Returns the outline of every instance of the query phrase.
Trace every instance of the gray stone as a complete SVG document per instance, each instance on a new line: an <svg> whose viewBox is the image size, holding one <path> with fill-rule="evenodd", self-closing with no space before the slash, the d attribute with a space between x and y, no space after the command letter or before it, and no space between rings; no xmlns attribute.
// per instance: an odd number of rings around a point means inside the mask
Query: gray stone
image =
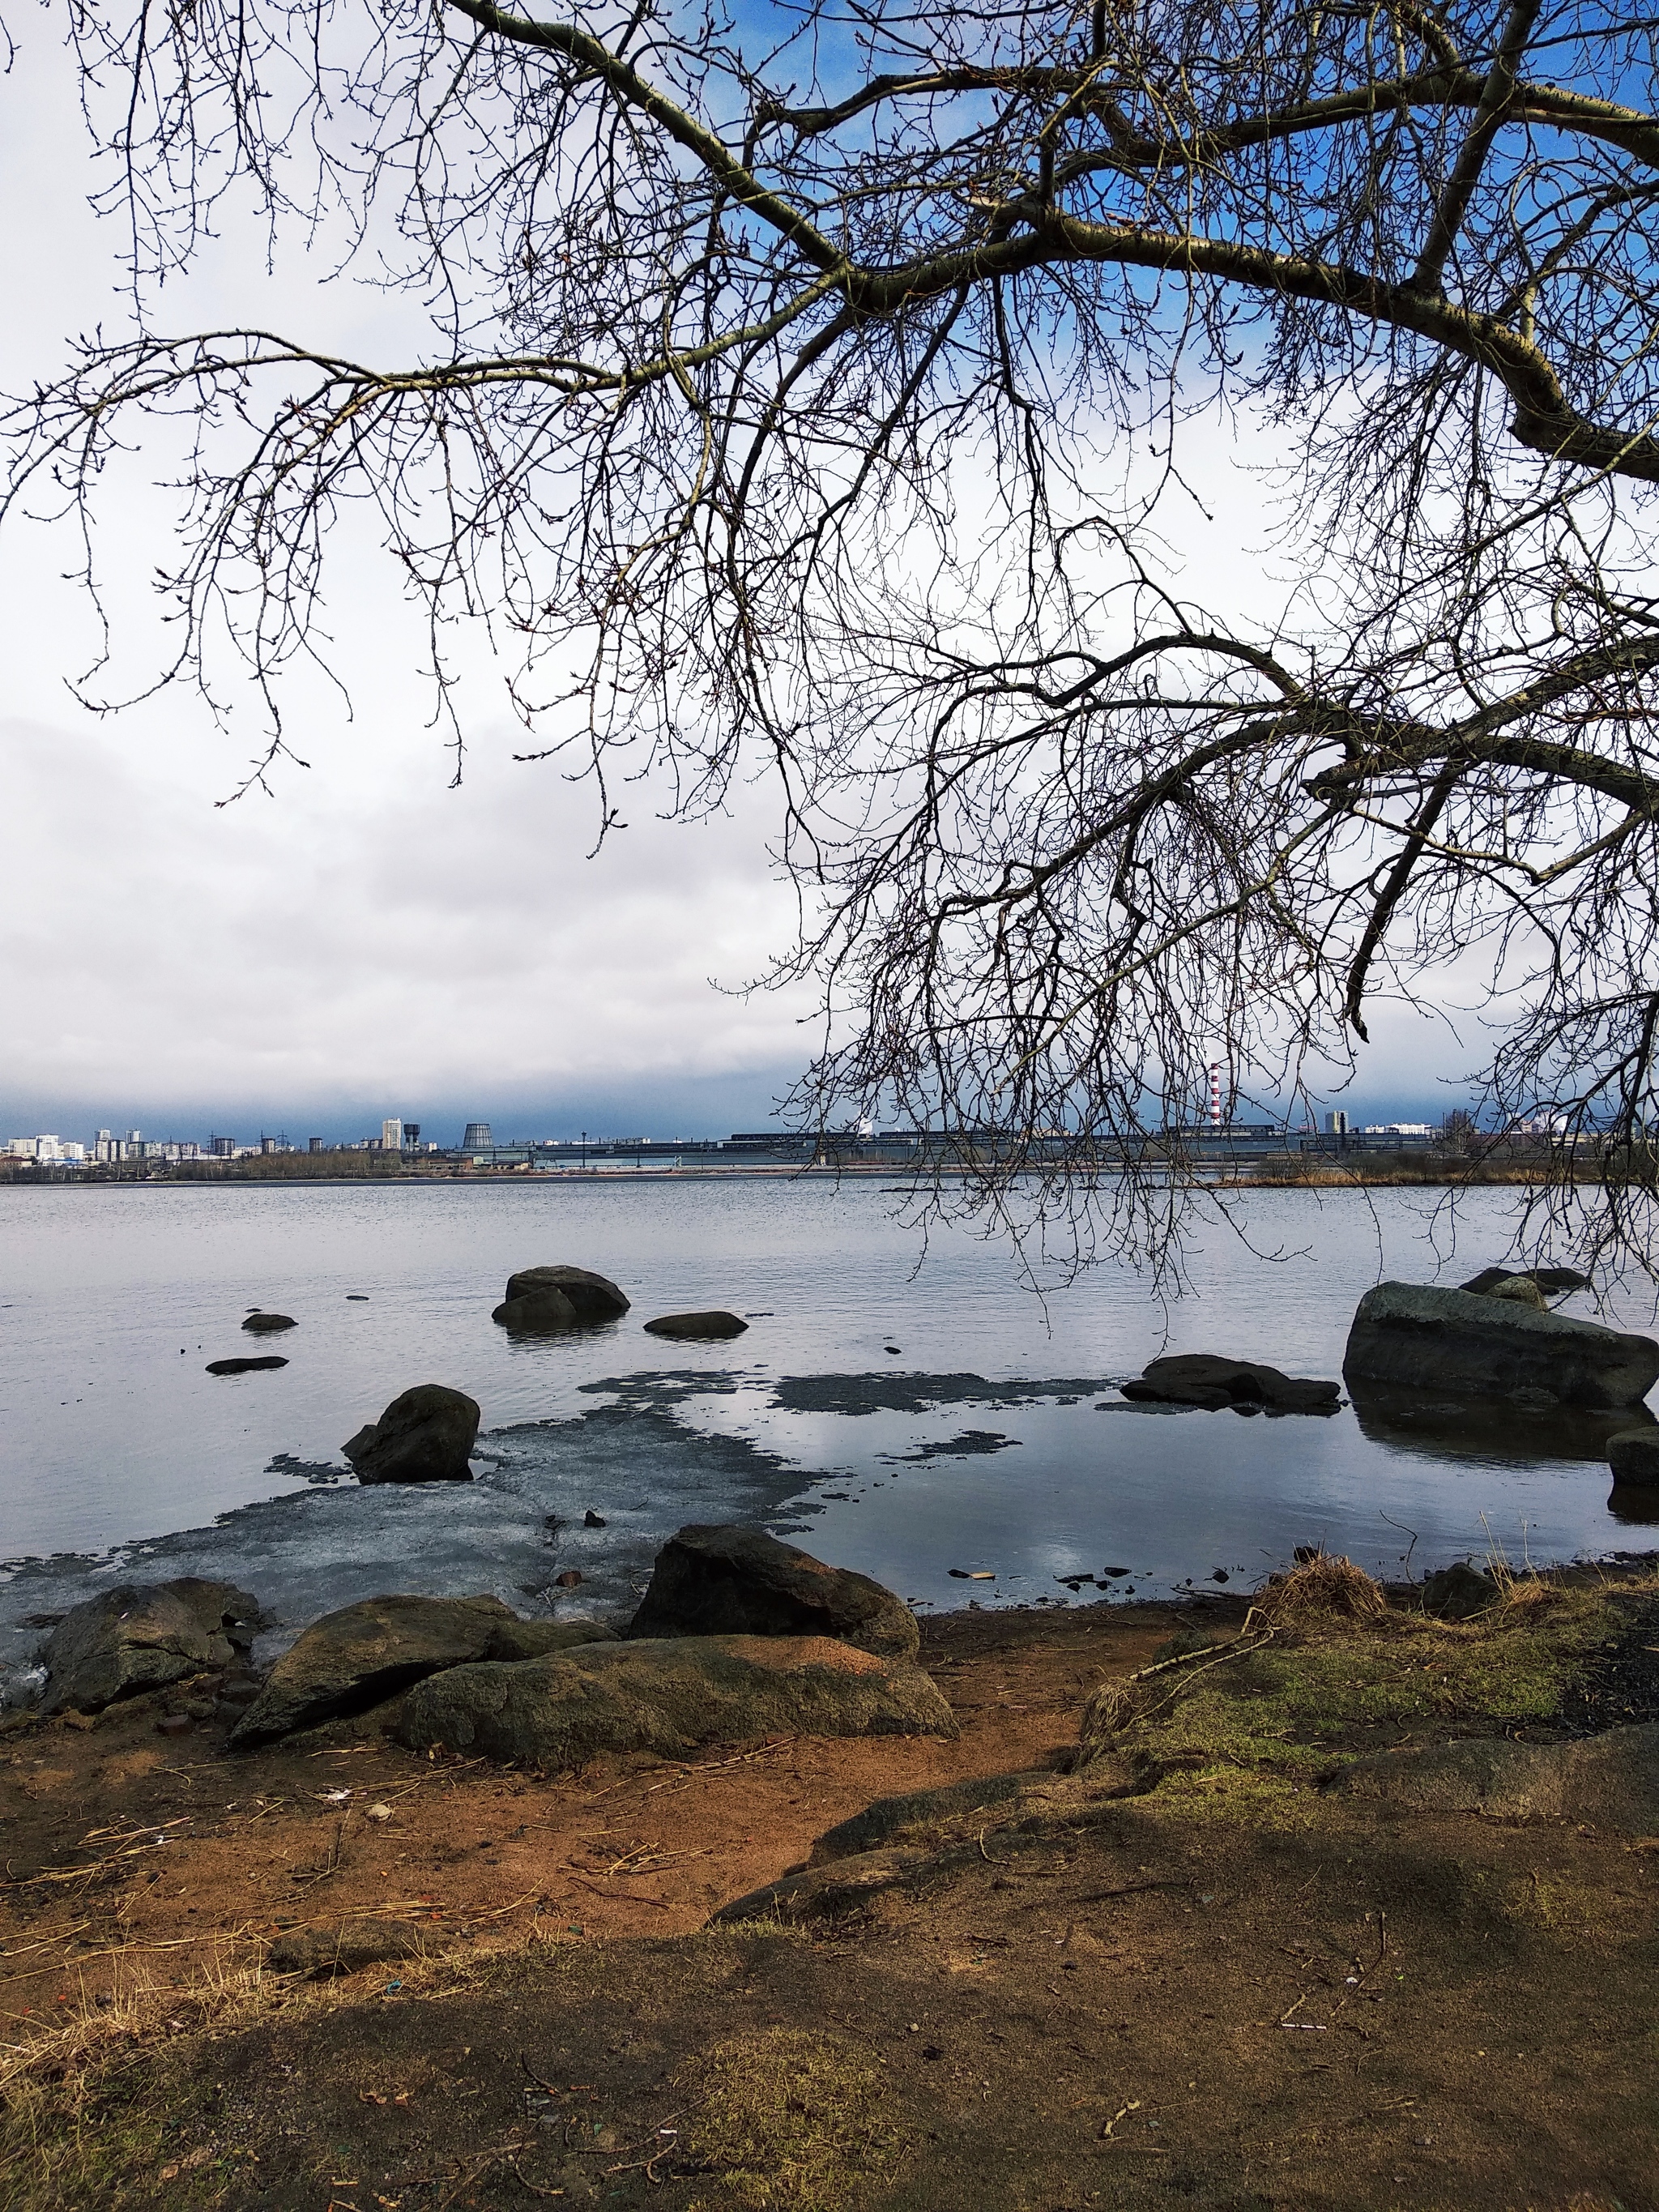
<svg viewBox="0 0 1659 2212"><path fill-rule="evenodd" d="M1499 1285L1521 1280L1530 1281L1545 1297L1562 1296L1589 1287L1589 1278L1570 1268L1516 1269L1502 1266L1492 1266L1482 1270L1477 1276L1460 1286L1466 1291L1479 1295L1492 1295Z"/></svg>
<svg viewBox="0 0 1659 2212"><path fill-rule="evenodd" d="M1356 1311L1345 1355L1344 1375L1349 1384L1407 1385L1434 1393L1466 1390L1500 1398L1524 1390L1543 1394L1533 1403L1597 1407L1638 1406L1659 1376L1659 1345L1654 1340L1469 1291L1389 1282L1365 1292Z"/></svg>
<svg viewBox="0 0 1659 2212"><path fill-rule="evenodd" d="M1615 1482L1643 1486L1659 1486L1659 1425L1622 1430L1607 1439L1607 1455Z"/></svg>
<svg viewBox="0 0 1659 2212"><path fill-rule="evenodd" d="M1330 1413L1338 1410L1341 1388L1337 1382L1310 1378L1293 1378L1269 1365L1207 1353L1164 1356L1149 1363L1139 1379L1121 1386L1123 1396L1133 1401L1164 1402L1218 1410L1229 1406L1298 1413Z"/></svg>
<svg viewBox="0 0 1659 2212"><path fill-rule="evenodd" d="M516 1272L507 1280L503 1302L508 1305L551 1291L568 1299L581 1325L592 1325L620 1318L629 1311L630 1302L614 1282L592 1271L563 1264L537 1267Z"/></svg>
<svg viewBox="0 0 1659 2212"><path fill-rule="evenodd" d="M644 1323L646 1332L668 1339L694 1340L732 1339L746 1332L748 1323L735 1314L721 1310L668 1314Z"/></svg>
<svg viewBox="0 0 1659 2212"><path fill-rule="evenodd" d="M387 1725L397 1741L422 1751L434 1746L550 1770L577 1766L601 1753L647 1753L677 1758L708 1741L744 1742L777 1735L930 1735L953 1738L958 1731L949 1705L927 1674L910 1663L882 1659L830 1638L727 1636L621 1642L509 1666L462 1666L410 1690Z"/></svg>
<svg viewBox="0 0 1659 2212"><path fill-rule="evenodd" d="M522 1334L552 1334L571 1330L581 1326L575 1306L562 1291L550 1288L505 1301L492 1310L492 1321L513 1331Z"/></svg>
<svg viewBox="0 0 1659 2212"><path fill-rule="evenodd" d="M340 1448L362 1483L472 1480L469 1461L480 1419L480 1407L469 1395L445 1386L432 1383L413 1387L392 1401L377 1422L361 1431Z"/></svg>
<svg viewBox="0 0 1659 2212"><path fill-rule="evenodd" d="M238 1662L251 1644L261 1614L258 1601L249 1593L225 1583L185 1577L154 1585L118 1585L71 1609L51 1634L41 1654L50 1678L42 1711L95 1712L120 1699L158 1689L203 1671L224 1669Z"/></svg>
<svg viewBox="0 0 1659 2212"><path fill-rule="evenodd" d="M1455 1563L1425 1578L1419 1595L1425 1611L1439 1618L1461 1620L1471 1618L1496 1602L1500 1594L1494 1580L1465 1563Z"/></svg>
<svg viewBox="0 0 1659 2212"><path fill-rule="evenodd" d="M457 1600L393 1594L367 1600L331 1613L310 1626L276 1662L258 1695L240 1719L230 1737L232 1748L247 1748L325 1721L365 1711L442 1669L472 1662L527 1661L584 1642L612 1634L592 1622L523 1622L493 1595Z"/></svg>
<svg viewBox="0 0 1659 2212"><path fill-rule="evenodd" d="M1659 1723L1611 1729L1589 1738L1545 1746L1523 1745L1504 1739L1462 1740L1426 1748L1392 1752L1355 1762L1334 1776L1327 1785L1342 1794L1388 1808L1431 1814L1477 1814L1491 1818L1583 1821L1648 1834L1659 1826Z"/></svg>
<svg viewBox="0 0 1659 2212"><path fill-rule="evenodd" d="M254 1333L275 1333L294 1328L297 1324L292 1317L280 1314L257 1310L247 1315L241 1324L243 1330Z"/></svg>
<svg viewBox="0 0 1659 2212"><path fill-rule="evenodd" d="M833 1637L878 1656L914 1659L920 1646L916 1619L896 1596L869 1577L833 1566L758 1529L746 1526L692 1524L682 1528L659 1551L647 1590L625 1633L630 1638L720 1635Z"/></svg>

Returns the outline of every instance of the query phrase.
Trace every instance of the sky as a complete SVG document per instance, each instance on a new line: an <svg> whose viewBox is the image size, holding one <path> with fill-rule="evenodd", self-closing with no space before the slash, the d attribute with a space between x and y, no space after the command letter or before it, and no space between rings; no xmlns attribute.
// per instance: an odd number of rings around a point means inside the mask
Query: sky
<svg viewBox="0 0 1659 2212"><path fill-rule="evenodd" d="M141 1127L148 1136L368 1135L392 1113L452 1143L466 1119L489 1118L499 1134L693 1136L761 1127L811 1052L811 994L743 994L789 938L793 905L765 856L774 800L764 785L739 792L729 818L695 825L661 822L645 793L623 793L628 827L592 857L593 799L550 767L513 763L523 741L482 645L471 647L462 702L470 751L459 788L417 672L419 629L402 617L391 577L366 545L337 569L330 620L353 674L354 714L320 686L296 691L293 739L309 763L227 806L250 748L182 689L113 716L89 713L67 688L97 649L84 599L64 578L73 549L43 530L0 536L0 1135ZM21 20L21 54L0 90L0 204L29 212L0 234L0 385L15 391L58 371L66 333L116 321L114 229L86 210L91 173L71 79L44 11ZM319 266L295 254L273 282L234 223L175 301L179 327L287 324L380 359L413 348L406 310L354 286L317 287ZM1437 1117L1456 1097L1441 1086L1478 1057L1436 1022L1381 1008L1355 1108L1362 1119ZM1229 492L1220 453L1204 477L1216 524L1193 523L1206 600L1247 599L1259 565L1259 489L1243 477ZM137 510L115 501L103 530L105 556L139 611L154 555Z"/></svg>

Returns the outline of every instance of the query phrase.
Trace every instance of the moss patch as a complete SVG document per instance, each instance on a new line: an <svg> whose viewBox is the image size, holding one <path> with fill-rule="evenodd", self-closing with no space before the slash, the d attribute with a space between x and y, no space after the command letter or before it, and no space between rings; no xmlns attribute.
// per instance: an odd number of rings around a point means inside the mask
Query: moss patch
<svg viewBox="0 0 1659 2212"><path fill-rule="evenodd" d="M870 2201L896 2165L901 2139L881 2113L881 2081L863 2052L844 2039L811 2031L781 2029L742 2036L721 2044L681 2077L700 2099L694 2147L719 2174L720 2193L699 2197L692 2209L741 2208L747 2212L840 2212Z"/></svg>
<svg viewBox="0 0 1659 2212"><path fill-rule="evenodd" d="M1370 1620L1313 1620L1249 1650L1255 1632L1247 1627L1237 1658L1194 1656L1191 1665L1130 1685L1108 1684L1084 1723L1085 1747L1148 1753L1166 1772L1156 1798L1160 1808L1182 1816L1246 1817L1275 1825L1304 1826L1317 1815L1316 1781L1336 1763L1407 1741L1425 1741L1554 1721L1585 1661L1619 1637L1620 1608L1601 1590L1516 1583L1505 1601L1473 1621L1454 1624L1394 1608Z"/></svg>

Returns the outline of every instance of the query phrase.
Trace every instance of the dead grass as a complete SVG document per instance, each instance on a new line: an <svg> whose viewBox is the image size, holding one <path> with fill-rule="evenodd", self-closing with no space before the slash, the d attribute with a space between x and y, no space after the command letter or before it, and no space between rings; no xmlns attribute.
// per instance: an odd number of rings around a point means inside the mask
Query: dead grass
<svg viewBox="0 0 1659 2212"><path fill-rule="evenodd" d="M1388 1611L1388 1600L1380 1585L1344 1556L1328 1554L1322 1550L1282 1578L1272 1581L1257 1599L1257 1612L1279 1633L1338 1621L1363 1621L1378 1619Z"/></svg>
<svg viewBox="0 0 1659 2212"><path fill-rule="evenodd" d="M691 2134L694 2149L719 2173L720 2197L695 2199L690 2212L844 2212L869 2202L890 2175L901 2151L900 2136L882 2118L882 2082L866 2054L844 2038L797 2029L782 2028L732 2038L683 2071L679 2081L696 2097L700 2110Z"/></svg>

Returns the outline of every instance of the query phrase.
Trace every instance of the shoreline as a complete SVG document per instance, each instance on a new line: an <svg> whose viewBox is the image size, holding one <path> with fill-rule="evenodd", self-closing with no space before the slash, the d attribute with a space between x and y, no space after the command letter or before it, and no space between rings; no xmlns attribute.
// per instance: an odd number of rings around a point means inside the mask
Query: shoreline
<svg viewBox="0 0 1659 2212"><path fill-rule="evenodd" d="M775 1739L544 1774L391 1745L374 1711L231 1759L206 1729L165 1741L138 1699L82 1729L55 1720L4 1735L7 1883L0 1892L6 2135L20 2212L167 2202L188 2207L514 2205L533 2191L644 2205L677 2179L711 2212L774 2203L930 2212L970 2203L1141 2206L1238 2203L1243 2175L1310 2212L1376 2212L1418 2200L1495 2212L1520 2203L1647 2201L1645 1960L1659 1939L1659 1880L1615 1820L1404 1810L1323 1787L1322 1775L1462 1736L1546 1746L1602 1726L1583 1698L1659 1712L1659 1583L1636 1571L1516 1582L1477 1620L1291 1618L1267 1660L1241 1635L1249 1600L1211 1599L1189 1676L1166 1671L1170 1644L1192 1651L1190 1611L1157 1605L942 1615L923 1622L921 1662L956 1710L957 1738ZM1101 1690L1149 1668L1142 1747L1068 1779ZM742 2158L722 2149L722 2053L750 2084L797 2082L749 2127ZM825 1833L878 1800L915 1807L892 1846L823 1861ZM711 1917L813 1859L817 1917ZM980 1797L975 1781L1014 1775L1018 1798ZM1593 2029L1593 2094L1581 2055Z"/></svg>

